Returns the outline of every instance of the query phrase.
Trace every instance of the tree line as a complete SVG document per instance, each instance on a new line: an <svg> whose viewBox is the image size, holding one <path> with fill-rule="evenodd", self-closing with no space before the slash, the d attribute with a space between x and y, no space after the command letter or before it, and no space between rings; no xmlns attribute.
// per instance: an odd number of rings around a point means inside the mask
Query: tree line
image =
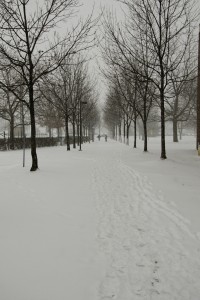
<svg viewBox="0 0 200 300"><path fill-rule="evenodd" d="M61 127L65 126L65 133L67 144L67 150L70 150L69 133L69 123L72 123L73 133L73 147L76 147L75 141L75 137L79 132L80 121L83 120L83 124L87 130L92 130L98 119L98 110L97 106L98 94L95 90L95 80L89 76L87 58L87 50L94 46L94 28L97 21L90 14L85 21L79 19L75 25L70 25L71 19L75 14L79 7L79 1L75 0L47 0L41 3L28 0L11 0L13 1L2 0L0 3L0 117L8 121L10 125L10 137L14 142L14 128L21 124L22 120L31 127L31 150L32 162L31 171L36 171L38 168L38 159L36 149L36 123L47 126L50 128L57 128L58 134ZM65 28L65 34L59 35L58 26ZM80 117L80 108L83 102L86 104L82 106L82 114ZM12 143L11 148L15 147Z"/></svg>
<svg viewBox="0 0 200 300"><path fill-rule="evenodd" d="M119 137L124 136L128 144L130 126L134 123L134 147L136 147L137 133L137 126L142 123L144 142L144 151L148 151L148 131L156 121L160 124L161 144L161 159L167 159L165 138L166 134L166 121L173 121L173 141L178 142L178 128L186 124L194 124L196 119L197 63L197 43L196 36L198 25L197 21L198 11L197 2L192 0L120 0L124 14L124 20L118 21L115 14L109 11L104 14L103 29L104 38L101 44L102 55L107 67L103 72L105 78L108 85L107 97L104 109L104 119L114 137L118 131Z"/></svg>

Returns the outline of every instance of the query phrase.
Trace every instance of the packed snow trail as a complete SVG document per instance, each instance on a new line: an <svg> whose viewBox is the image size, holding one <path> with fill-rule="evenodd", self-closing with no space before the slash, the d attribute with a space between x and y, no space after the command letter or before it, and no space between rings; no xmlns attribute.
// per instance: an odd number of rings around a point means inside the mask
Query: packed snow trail
<svg viewBox="0 0 200 300"><path fill-rule="evenodd" d="M99 300L107 299L126 300L152 300L156 299L165 300L196 300L200 299L200 287L199 283L200 273L200 251L199 242L193 234L189 230L186 221L163 201L162 196L154 191L150 182L146 177L138 173L126 165L123 161L123 156L125 153L122 145L110 143L105 151L103 144L98 144L102 148L99 152L93 176L95 198L100 217L98 232L98 240L100 249L104 252L107 258L107 266L105 276L99 287Z"/></svg>

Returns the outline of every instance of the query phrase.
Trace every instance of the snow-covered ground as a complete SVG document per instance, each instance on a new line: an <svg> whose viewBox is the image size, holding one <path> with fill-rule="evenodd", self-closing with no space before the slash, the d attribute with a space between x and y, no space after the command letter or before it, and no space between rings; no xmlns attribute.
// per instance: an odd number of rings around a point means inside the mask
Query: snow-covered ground
<svg viewBox="0 0 200 300"><path fill-rule="evenodd" d="M101 300L106 299L129 300L190 300L200 300L200 220L199 216L200 206L200 177L199 173L200 159L195 150L195 138L188 137L176 145L169 140L167 144L167 161L160 160L160 138L149 139L149 153L143 153L141 140L136 150L111 140L103 141L83 145L83 151L74 150L67 152L65 147L58 147L38 149L40 171L33 173L29 172L30 164L30 151L27 151L27 167L22 168L22 151L0 152L0 180L1 186L0 209L0 300Z"/></svg>

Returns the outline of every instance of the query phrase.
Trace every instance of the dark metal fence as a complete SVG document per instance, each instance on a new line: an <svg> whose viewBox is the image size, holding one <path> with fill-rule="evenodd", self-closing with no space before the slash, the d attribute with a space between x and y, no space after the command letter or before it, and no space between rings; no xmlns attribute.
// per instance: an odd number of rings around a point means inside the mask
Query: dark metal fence
<svg viewBox="0 0 200 300"><path fill-rule="evenodd" d="M66 143L65 138L61 138L39 137L35 139L37 140L36 141L37 147L48 147L61 145L65 145ZM9 138L8 139L4 138L0 138L0 151L3 151L10 150L10 148L11 142ZM19 149L23 149L23 138L15 138L14 141L14 148L15 150ZM31 138L26 138L25 141L25 148L31 148ZM89 141L89 138L87 137L83 137L83 142L85 142ZM74 138L70 137L70 144L73 144L73 139ZM76 144L78 140L78 137L76 137Z"/></svg>

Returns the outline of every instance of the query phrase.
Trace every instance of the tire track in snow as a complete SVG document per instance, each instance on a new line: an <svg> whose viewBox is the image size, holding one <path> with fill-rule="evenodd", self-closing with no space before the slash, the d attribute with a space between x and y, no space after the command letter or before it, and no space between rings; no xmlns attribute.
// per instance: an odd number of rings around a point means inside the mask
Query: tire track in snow
<svg viewBox="0 0 200 300"><path fill-rule="evenodd" d="M181 300L198 299L200 292L200 287L198 287L198 279L200 275L199 252L199 245L190 232L184 219L177 213L163 202L158 195L154 192L151 184L146 177L145 178L123 163L122 159L119 159L119 152L114 152L111 157L100 157L96 164L93 174L94 191L99 215L98 241L100 249L105 253L107 261L107 267L105 277L100 284L99 289L99 300L107 299L128 300L135 300L139 299L146 300L156 299L167 300Z"/></svg>

